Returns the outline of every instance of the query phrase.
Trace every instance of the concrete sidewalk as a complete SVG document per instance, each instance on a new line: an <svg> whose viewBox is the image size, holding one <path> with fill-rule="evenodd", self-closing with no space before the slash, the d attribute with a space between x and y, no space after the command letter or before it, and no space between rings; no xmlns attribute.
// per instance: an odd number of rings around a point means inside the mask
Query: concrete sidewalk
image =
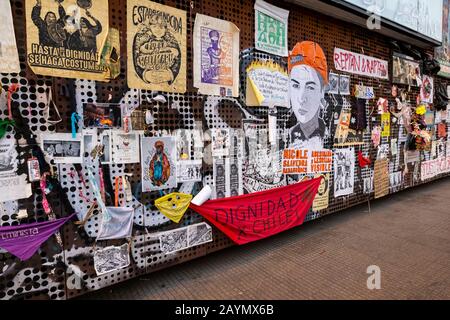
<svg viewBox="0 0 450 320"><path fill-rule="evenodd" d="M367 209L367 204L324 217L270 238L243 246L229 248L192 261L81 296L80 299L450 299L450 179L446 178L433 183L406 190L371 203L371 214ZM381 290L369 290L366 285L369 275L365 272L370 264L381 267Z"/></svg>

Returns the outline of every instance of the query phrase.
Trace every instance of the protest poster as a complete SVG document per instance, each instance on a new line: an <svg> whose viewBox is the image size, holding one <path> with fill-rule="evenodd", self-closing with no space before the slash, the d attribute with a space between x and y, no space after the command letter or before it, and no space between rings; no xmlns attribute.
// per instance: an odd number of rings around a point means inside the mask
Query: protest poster
<svg viewBox="0 0 450 320"><path fill-rule="evenodd" d="M315 211L319 211L328 208L329 202L329 174L318 174L320 175L315 175L314 178L318 178L321 177L322 179L312 205L312 210Z"/></svg>
<svg viewBox="0 0 450 320"><path fill-rule="evenodd" d="M20 65L16 41L11 8L10 1L0 1L0 21L2 21L2 31L0 34L0 73L20 73Z"/></svg>
<svg viewBox="0 0 450 320"><path fill-rule="evenodd" d="M332 171L333 155L333 151L326 149L319 150L299 149L285 149L283 152L283 165L282 170L283 174L311 174L331 172Z"/></svg>
<svg viewBox="0 0 450 320"><path fill-rule="evenodd" d="M337 48L335 48L333 57L335 68L340 71L361 75L374 78L387 79L389 78L388 73L388 61L379 59L365 55L359 54L345 50Z"/></svg>
<svg viewBox="0 0 450 320"><path fill-rule="evenodd" d="M336 149L334 152L334 195L335 197L347 195L352 194L354 190L354 184L355 158L354 149L352 146L351 148L341 149Z"/></svg>

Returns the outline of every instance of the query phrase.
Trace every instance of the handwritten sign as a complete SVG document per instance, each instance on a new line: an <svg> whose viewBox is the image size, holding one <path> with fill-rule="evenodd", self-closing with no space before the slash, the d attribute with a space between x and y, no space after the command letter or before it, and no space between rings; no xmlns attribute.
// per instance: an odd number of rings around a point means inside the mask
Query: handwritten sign
<svg viewBox="0 0 450 320"><path fill-rule="evenodd" d="M247 66L246 106L274 106L289 107L289 78L287 72L279 64L272 62L262 62L256 61Z"/></svg>
<svg viewBox="0 0 450 320"><path fill-rule="evenodd" d="M351 52L343 49L335 48L333 57L335 68L340 71L376 78L388 79L388 61L383 60L372 57Z"/></svg>
<svg viewBox="0 0 450 320"><path fill-rule="evenodd" d="M450 158L448 155L447 157L443 157L432 160L422 162L421 165L421 180L424 181L428 179L430 179L442 173L446 173L450 172Z"/></svg>

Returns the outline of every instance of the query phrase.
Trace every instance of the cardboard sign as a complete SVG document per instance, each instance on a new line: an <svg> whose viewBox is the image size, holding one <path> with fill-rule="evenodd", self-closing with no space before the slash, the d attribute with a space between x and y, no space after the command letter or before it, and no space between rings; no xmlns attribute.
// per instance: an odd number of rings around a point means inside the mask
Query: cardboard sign
<svg viewBox="0 0 450 320"><path fill-rule="evenodd" d="M261 0L256 0L254 5L255 13L255 49L272 54L287 57L288 55L288 21L289 11L279 8Z"/></svg>
<svg viewBox="0 0 450 320"><path fill-rule="evenodd" d="M388 79L388 61L383 60L368 56L351 52L343 49L335 48L333 58L335 67L337 70L351 73L375 78Z"/></svg>
<svg viewBox="0 0 450 320"><path fill-rule="evenodd" d="M375 161L374 168L374 182L375 198L379 198L385 196L389 194L390 179L389 178L389 159L381 159Z"/></svg>
<svg viewBox="0 0 450 320"><path fill-rule="evenodd" d="M132 88L180 93L184 93L186 89L186 11L181 10L146 0L128 0L127 5L127 76L128 86Z"/></svg>
<svg viewBox="0 0 450 320"><path fill-rule="evenodd" d="M194 52L194 87L199 88L198 92L202 94L222 96L230 96L237 97L239 94L239 29L233 23L197 13L195 21L193 42Z"/></svg>
<svg viewBox="0 0 450 320"><path fill-rule="evenodd" d="M279 106L289 108L289 78L287 72L280 65L270 61L264 62L255 61L247 67L246 104L248 106Z"/></svg>
<svg viewBox="0 0 450 320"><path fill-rule="evenodd" d="M33 0L26 0L27 57L27 61L31 69L37 74L56 77L75 78L80 78L101 81L106 81L105 75L107 68L99 64L99 58L103 43L107 37L109 22L108 0L85 1L69 0L62 1L46 0L37 1Z"/></svg>

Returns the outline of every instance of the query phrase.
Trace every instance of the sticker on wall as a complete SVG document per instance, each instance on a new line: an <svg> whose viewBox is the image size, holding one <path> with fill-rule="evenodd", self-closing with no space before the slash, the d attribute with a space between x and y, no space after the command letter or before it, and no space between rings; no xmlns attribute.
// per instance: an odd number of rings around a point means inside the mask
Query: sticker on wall
<svg viewBox="0 0 450 320"><path fill-rule="evenodd" d="M315 211L319 211L328 208L329 202L329 174L320 174L322 175L317 175L313 178L322 178L322 179L312 205L312 210Z"/></svg>
<svg viewBox="0 0 450 320"><path fill-rule="evenodd" d="M246 69L247 74L246 93L246 106L279 106L287 108L289 107L289 78L287 73L282 66L274 62L267 61L265 62L254 61Z"/></svg>
<svg viewBox="0 0 450 320"><path fill-rule="evenodd" d="M388 61L379 59L365 55L354 53L346 50L335 48L333 57L334 63L335 68L340 71L361 75L374 78L388 79Z"/></svg>
<svg viewBox="0 0 450 320"><path fill-rule="evenodd" d="M291 149L323 149L324 138L327 134L327 127L322 115L327 113L329 106L324 98L325 94L325 89L328 84L328 77L327 60L324 52L321 47L317 43L310 41L303 41L295 45L288 58L288 67L290 78L290 99L292 111L296 119L296 124L290 128L290 141L288 147Z"/></svg>
<svg viewBox="0 0 450 320"><path fill-rule="evenodd" d="M376 160L374 166L374 182L375 198L379 198L385 196L389 194L389 182L390 184L389 175L389 160L387 159L382 159L380 160Z"/></svg>
<svg viewBox="0 0 450 320"><path fill-rule="evenodd" d="M120 246L111 246L101 249L95 250L94 255L94 268L98 277L107 273L119 270L125 268L130 265L129 248L129 244L127 243Z"/></svg>
<svg viewBox="0 0 450 320"><path fill-rule="evenodd" d="M123 163L137 163L140 161L139 152L139 135L136 133L125 133L121 131L113 130L112 133L112 163L118 164Z"/></svg>
<svg viewBox="0 0 450 320"><path fill-rule="evenodd" d="M41 135L41 148L47 155L53 159L55 163L83 163L83 155L82 153L84 149L83 144L83 140L79 137L73 138L71 133L46 133Z"/></svg>
<svg viewBox="0 0 450 320"><path fill-rule="evenodd" d="M198 93L203 94L221 96L230 96L237 97L239 93L239 29L233 23L204 15L200 14L196 14L193 36L193 59L194 87L199 88Z"/></svg>
<svg viewBox="0 0 450 320"><path fill-rule="evenodd" d="M433 78L429 76L425 75L423 75L422 84L420 88L420 98L421 102L428 103L433 103L434 91Z"/></svg>
<svg viewBox="0 0 450 320"><path fill-rule="evenodd" d="M185 11L147 0L128 0L127 5L127 81L130 88L144 89L149 90L182 93L186 92L186 40L187 28Z"/></svg>
<svg viewBox="0 0 450 320"><path fill-rule="evenodd" d="M34 73L47 76L71 78L78 78L102 81L106 81L105 76L106 68L100 65L98 59L104 41L107 36L109 23L108 0L85 1L73 0L58 1L48 0L26 0L27 60L28 64Z"/></svg>
<svg viewBox="0 0 450 320"><path fill-rule="evenodd" d="M355 157L354 148L352 147L350 148L342 149L338 149L334 150L334 196L337 197L352 194L354 190L354 185Z"/></svg>
<svg viewBox="0 0 450 320"><path fill-rule="evenodd" d="M174 137L141 137L141 154L142 192L145 192L173 188L177 186L177 169L176 146L176 142Z"/></svg>
<svg viewBox="0 0 450 320"><path fill-rule="evenodd" d="M10 1L0 1L0 21L2 21L2 31L0 34L0 73L20 73L20 66L18 52L16 42L13 20L11 8Z"/></svg>
<svg viewBox="0 0 450 320"><path fill-rule="evenodd" d="M255 13L255 49L283 57L288 57L288 21L289 11L274 6L262 0L256 0L254 5Z"/></svg>

